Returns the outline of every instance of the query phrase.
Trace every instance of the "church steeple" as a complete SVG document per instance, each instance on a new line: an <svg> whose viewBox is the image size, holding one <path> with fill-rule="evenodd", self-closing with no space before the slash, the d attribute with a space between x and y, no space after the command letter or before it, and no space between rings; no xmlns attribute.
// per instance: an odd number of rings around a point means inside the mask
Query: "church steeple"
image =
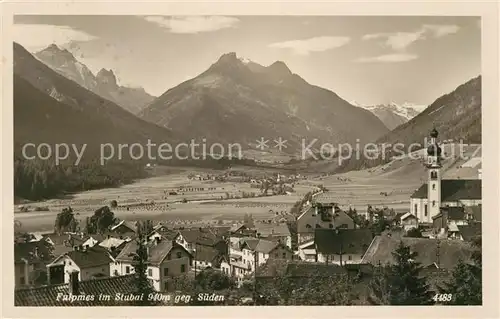
<svg viewBox="0 0 500 319"><path fill-rule="evenodd" d="M427 149L428 187L427 205L420 219L423 222L432 222L432 217L433 217L440 213L441 199L441 176L440 172L441 164L441 155L442 151L437 141L438 132L435 127L430 133L431 142Z"/></svg>

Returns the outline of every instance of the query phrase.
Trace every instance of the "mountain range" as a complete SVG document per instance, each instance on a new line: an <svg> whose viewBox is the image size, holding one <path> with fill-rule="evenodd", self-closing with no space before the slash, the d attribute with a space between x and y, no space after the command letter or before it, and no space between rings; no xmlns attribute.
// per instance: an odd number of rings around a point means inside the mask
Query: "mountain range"
<svg viewBox="0 0 500 319"><path fill-rule="evenodd" d="M146 143L148 139L158 142L174 140L172 132L164 128L142 120L111 101L103 98L80 85L56 72L37 59L19 44L14 43L14 144L16 153L20 151L20 146L26 143L74 143L80 146L87 143L89 151L98 152L100 144L111 143L115 145L119 143Z"/></svg>
<svg viewBox="0 0 500 319"><path fill-rule="evenodd" d="M426 106L421 105L417 105L409 103L398 104L394 102L387 104L380 104L372 106L364 106L352 100L351 104L365 109L370 111L380 119L389 130L392 130L398 126L405 123L410 120L426 108Z"/></svg>
<svg viewBox="0 0 500 319"><path fill-rule="evenodd" d="M456 142L462 140L466 143L481 144L481 75L459 86L453 91L438 98L424 110L419 114L406 123L404 123L377 140L378 143L388 143L392 144L401 143L408 146L412 143L424 143L424 139L428 137L431 130L435 127L439 133L439 140L452 140Z"/></svg>
<svg viewBox="0 0 500 319"><path fill-rule="evenodd" d="M368 142L389 132L383 123L371 112L354 106L331 91L312 85L290 70L284 62L277 61L266 67L254 62L236 57L236 53L232 52L223 55L203 73L167 91L156 99L140 112L139 117L167 128L186 138L200 139L205 138L210 142L229 143L237 142L243 145L254 145L259 138L269 139L271 147L274 139L282 138L288 141L285 151L295 152L300 150L303 139L308 146L313 139L319 139L314 146L319 147L321 143L343 143Z"/></svg>
<svg viewBox="0 0 500 319"><path fill-rule="evenodd" d="M18 44L14 44L14 132L16 147L26 142L109 143L144 143L149 139L157 141L184 141L206 139L208 143L239 143L244 147L254 148L261 137L265 139L269 148L274 146L274 140L280 137L287 141L284 151L295 153L314 139L320 140L314 145L319 147L320 143L353 143L357 142L406 143L422 142L434 126L439 130L441 139L462 139L470 143L481 143L481 76L477 77L460 86L454 91L439 98L421 112L422 106L391 103L387 105L365 106L346 101L333 92L311 84L292 72L284 62L277 61L267 67L239 57L234 53L224 54L203 73L168 90L132 114L103 92L116 92L117 82L112 71L102 70L95 76L69 52L52 45L36 54L36 58Z"/></svg>
<svg viewBox="0 0 500 319"><path fill-rule="evenodd" d="M137 114L144 107L156 97L149 94L142 88L132 88L118 85L116 76L112 70L101 69L95 76L87 66L76 59L73 54L66 49L60 49L57 45L53 44L34 54L36 58L44 63L60 74L77 83L83 87L97 94L106 99L114 102L133 114Z"/></svg>

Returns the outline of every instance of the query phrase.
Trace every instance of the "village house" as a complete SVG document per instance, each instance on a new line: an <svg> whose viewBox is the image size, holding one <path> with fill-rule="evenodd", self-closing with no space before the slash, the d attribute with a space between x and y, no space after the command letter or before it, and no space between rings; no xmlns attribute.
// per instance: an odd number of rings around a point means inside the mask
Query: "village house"
<svg viewBox="0 0 500 319"><path fill-rule="evenodd" d="M148 260L147 277L152 283L155 290L160 292L172 290L172 281L174 278L188 273L192 264L193 255L182 246L174 241L157 239L153 242L146 243L148 255ZM122 250L110 267L112 276L121 276L134 273L134 259L138 246L137 241L130 241Z"/></svg>
<svg viewBox="0 0 500 319"><path fill-rule="evenodd" d="M137 231L137 223L135 222L131 222L123 220L117 224L111 227L110 230L113 233L128 237L135 235Z"/></svg>
<svg viewBox="0 0 500 319"><path fill-rule="evenodd" d="M202 245L198 245L193 252L194 263L193 265L195 272L203 271L201 270L208 268L221 269L221 263L226 260L227 260L225 255L215 248L208 246Z"/></svg>
<svg viewBox="0 0 500 319"><path fill-rule="evenodd" d="M424 238L397 237L392 237L385 235L379 235L374 238L372 243L363 257L362 263L368 263L373 265L386 264L386 263L393 264L397 261L392 254L402 242L404 245L409 247L411 252L416 252L415 261L421 263L423 267L437 268L443 270L452 270L457 264L461 260L467 263L471 262L471 253L475 250L472 246L459 240L444 240Z"/></svg>
<svg viewBox="0 0 500 319"><path fill-rule="evenodd" d="M305 210L297 219L298 244L300 244L314 239L314 235L315 229L333 229L337 228L350 229L354 229L355 225L354 221L334 203L329 203L330 194L320 194L314 198L312 205L305 209Z"/></svg>
<svg viewBox="0 0 500 319"><path fill-rule="evenodd" d="M288 227L285 223L268 223L256 222L255 227L256 235L261 238L266 238L270 240L275 240L273 241L279 240L291 249L292 245L292 237L290 231Z"/></svg>
<svg viewBox="0 0 500 319"><path fill-rule="evenodd" d="M14 243L14 261L15 289L23 288L46 284L46 270L45 265L53 258L48 243L41 241L36 242Z"/></svg>
<svg viewBox="0 0 500 319"><path fill-rule="evenodd" d="M467 225L461 225L457 226L458 230L458 239L462 240L463 241L472 242L479 237L481 237L482 233L482 223L480 222L474 222Z"/></svg>
<svg viewBox="0 0 500 319"><path fill-rule="evenodd" d="M341 265L357 263L361 263L363 256L371 244L373 237L370 229L316 229L314 240L316 252L316 262L332 263Z"/></svg>
<svg viewBox="0 0 500 319"><path fill-rule="evenodd" d="M126 240L108 236L108 237L97 245L100 247L102 247L106 249L111 255L114 259L119 253L123 249L127 242Z"/></svg>
<svg viewBox="0 0 500 319"><path fill-rule="evenodd" d="M316 262L316 247L314 241L315 240L310 240L303 243L298 246L298 257L303 261L312 262Z"/></svg>
<svg viewBox="0 0 500 319"><path fill-rule="evenodd" d="M458 226L463 226L475 221L475 216L478 215L473 214L471 209L466 212L465 207L458 206L452 206L448 207L442 207L439 214L433 217L433 227L436 232L440 234L446 234L446 237L453 239L460 237Z"/></svg>
<svg viewBox="0 0 500 319"><path fill-rule="evenodd" d="M179 230L175 230L169 229L166 226L162 225L158 226L160 227L154 227L157 228L153 230L148 236L148 241L153 242L158 239L163 240L174 241L181 245L187 249L188 248L188 244L184 238L181 234Z"/></svg>
<svg viewBox="0 0 500 319"><path fill-rule="evenodd" d="M78 271L78 280L88 280L98 278L110 277L110 264L113 260L108 251L100 246L91 247L81 246L76 246L74 250L61 255L54 259L51 263L47 265L48 283L51 284L68 283L70 278L70 273L74 271Z"/></svg>
<svg viewBox="0 0 500 319"><path fill-rule="evenodd" d="M418 218L414 215L408 212L406 213L398 213L392 220L392 222L394 226L398 226L402 228L406 231L407 231L414 228L418 228Z"/></svg>
<svg viewBox="0 0 500 319"><path fill-rule="evenodd" d="M437 130L433 129L430 134L431 140L431 144L427 150L427 160L426 165L428 172L428 182L422 185L411 195L410 202L410 212L417 217L421 223L432 223L434 217L440 213L440 208L447 206L475 206L481 204L482 199L481 184L481 179L455 179L447 180L441 178L441 149L436 140L438 136Z"/></svg>
<svg viewBox="0 0 500 319"><path fill-rule="evenodd" d="M184 229L180 230L180 234L182 235L185 242L185 246L188 251L193 252L201 247L209 247L214 249L218 251L221 256L228 256L229 242L228 244L229 237L227 239L228 233L226 228L198 227L200 228L194 228Z"/></svg>

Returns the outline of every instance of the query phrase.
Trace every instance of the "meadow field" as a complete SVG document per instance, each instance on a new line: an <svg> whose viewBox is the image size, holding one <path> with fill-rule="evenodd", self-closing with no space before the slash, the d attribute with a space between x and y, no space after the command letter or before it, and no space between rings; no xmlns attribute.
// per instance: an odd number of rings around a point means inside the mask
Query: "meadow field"
<svg viewBox="0 0 500 319"><path fill-rule="evenodd" d="M257 220L265 220L287 211L307 193L322 185L328 189L333 201L338 203L342 209L354 208L360 212L364 212L368 205L379 207L388 207L400 212L408 211L410 195L427 179L427 173L421 159L400 158L374 168L334 175L322 174L311 175L294 183L294 192L287 195L242 198L244 193L255 193L256 196L262 192L247 182L204 180L189 179L187 175L194 174L201 176L221 174L225 172L203 169L189 169L177 168L166 171L159 168L158 176L150 177L122 187L80 192L62 199L54 199L29 204L32 208L38 206L48 207L49 211L37 211L19 212L19 206L15 207L15 219L23 231L52 231L56 215L65 207L71 206L80 221L92 215L97 208L107 205L113 200L118 201L118 207L112 210L119 219L134 220L150 219L157 222L182 223L188 221L195 223L220 223L229 224L243 220L244 214L251 214ZM443 162L444 178L477 178L478 169L474 165L480 162L476 154L476 160L450 158ZM251 176L270 176L280 171L251 167L233 167L232 171L239 171ZM178 195L169 195L174 190ZM283 171L284 175L290 171Z"/></svg>

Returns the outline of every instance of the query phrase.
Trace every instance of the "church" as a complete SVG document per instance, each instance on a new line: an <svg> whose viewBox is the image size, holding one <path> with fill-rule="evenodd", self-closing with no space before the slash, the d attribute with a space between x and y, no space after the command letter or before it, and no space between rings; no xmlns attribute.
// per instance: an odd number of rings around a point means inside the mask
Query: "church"
<svg viewBox="0 0 500 319"><path fill-rule="evenodd" d="M426 165L428 176L428 182L422 185L411 195L410 202L410 212L418 218L419 223L432 223L432 218L440 213L440 208L448 206L475 206L481 204L481 179L451 179L449 180L441 178L441 155L442 151L437 142L438 131L434 128L430 134L431 141L430 145L427 149L427 158Z"/></svg>

